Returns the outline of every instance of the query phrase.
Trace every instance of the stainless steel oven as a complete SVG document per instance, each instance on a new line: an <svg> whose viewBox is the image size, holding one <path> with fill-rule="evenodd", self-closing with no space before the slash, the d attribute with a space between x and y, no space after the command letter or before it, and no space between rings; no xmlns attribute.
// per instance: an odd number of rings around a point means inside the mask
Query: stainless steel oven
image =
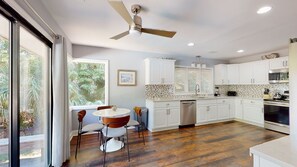
<svg viewBox="0 0 297 167"><path fill-rule="evenodd" d="M268 101L264 101L264 122L265 120L264 126L265 128L289 134L289 124L290 126L289 119L289 102L280 100L279 101L275 100L272 100Z"/></svg>

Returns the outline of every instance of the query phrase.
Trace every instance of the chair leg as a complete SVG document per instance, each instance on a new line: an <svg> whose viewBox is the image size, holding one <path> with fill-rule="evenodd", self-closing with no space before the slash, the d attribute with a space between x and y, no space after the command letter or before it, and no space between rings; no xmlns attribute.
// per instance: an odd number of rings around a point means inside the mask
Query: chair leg
<svg viewBox="0 0 297 167"><path fill-rule="evenodd" d="M82 135L80 133L79 138L79 143L78 141L79 145L79 149L80 147L81 141L81 137Z"/></svg>
<svg viewBox="0 0 297 167"><path fill-rule="evenodd" d="M144 133L143 131L144 131L142 127L142 132L143 142L145 146L145 142Z"/></svg>
<svg viewBox="0 0 297 167"><path fill-rule="evenodd" d="M105 142L103 146L104 157L103 162L103 167L105 167L106 154L107 144L108 139L107 141L108 138L107 135L108 137L108 129L107 127L106 133ZM103 134L103 133L102 132L102 134Z"/></svg>
<svg viewBox="0 0 297 167"><path fill-rule="evenodd" d="M140 139L140 125L137 126L138 130L138 136Z"/></svg>
<svg viewBox="0 0 297 167"><path fill-rule="evenodd" d="M129 147L128 134L128 130L126 126L126 132L127 140L127 144L128 158L129 163L130 162L130 158Z"/></svg>
<svg viewBox="0 0 297 167"><path fill-rule="evenodd" d="M75 156L75 160L77 157L77 153L79 142L79 138L80 134L78 134L77 139L76 147Z"/></svg>

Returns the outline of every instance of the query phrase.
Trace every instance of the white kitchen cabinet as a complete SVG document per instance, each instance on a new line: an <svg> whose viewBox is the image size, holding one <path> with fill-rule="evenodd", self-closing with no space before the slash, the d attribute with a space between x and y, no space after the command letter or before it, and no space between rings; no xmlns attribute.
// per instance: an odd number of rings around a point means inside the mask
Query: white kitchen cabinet
<svg viewBox="0 0 297 167"><path fill-rule="evenodd" d="M263 104L263 100L256 100L244 99L243 102L243 119L246 121L262 126L264 125L264 113Z"/></svg>
<svg viewBox="0 0 297 167"><path fill-rule="evenodd" d="M146 106L149 110L148 115L148 129L151 131L156 131L179 128L178 127L180 123L180 101L165 101L159 102L148 100L146 100Z"/></svg>
<svg viewBox="0 0 297 167"><path fill-rule="evenodd" d="M267 61L254 61L256 62L243 63L239 65L239 74L240 74L239 78L240 84L268 84L268 80L269 62Z"/></svg>
<svg viewBox="0 0 297 167"><path fill-rule="evenodd" d="M197 100L196 105L196 112L197 112L196 116L196 120L198 124L200 123L204 123L214 121L216 121L218 117L217 108L216 100Z"/></svg>
<svg viewBox="0 0 297 167"><path fill-rule="evenodd" d="M234 85L239 84L239 65L237 64L228 64L227 67L227 75L228 85Z"/></svg>
<svg viewBox="0 0 297 167"><path fill-rule="evenodd" d="M270 59L269 62L270 70L278 69L287 68L288 68L289 65L288 60L288 56L284 57L283 57L272 59Z"/></svg>
<svg viewBox="0 0 297 167"><path fill-rule="evenodd" d="M238 119L242 120L243 118L243 99L235 99L235 118Z"/></svg>
<svg viewBox="0 0 297 167"><path fill-rule="evenodd" d="M217 102L217 109L218 117L217 119L221 120L225 119L229 119L230 117L230 107L229 100L227 99L218 99Z"/></svg>
<svg viewBox="0 0 297 167"><path fill-rule="evenodd" d="M225 64L219 64L214 66L215 78L215 85L226 85L228 84L227 73L227 65Z"/></svg>
<svg viewBox="0 0 297 167"><path fill-rule="evenodd" d="M145 59L145 83L146 85L151 84L174 84L174 68L175 60L162 59L156 58L149 58Z"/></svg>

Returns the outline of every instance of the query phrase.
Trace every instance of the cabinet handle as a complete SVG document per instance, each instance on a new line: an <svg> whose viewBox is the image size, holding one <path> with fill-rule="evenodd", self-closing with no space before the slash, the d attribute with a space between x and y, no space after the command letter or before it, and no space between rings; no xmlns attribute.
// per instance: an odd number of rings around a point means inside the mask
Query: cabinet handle
<svg viewBox="0 0 297 167"><path fill-rule="evenodd" d="M262 113L264 113L264 108L262 108Z"/></svg>
<svg viewBox="0 0 297 167"><path fill-rule="evenodd" d="M207 105L207 111L211 110L210 109L209 105L208 107Z"/></svg>
<svg viewBox="0 0 297 167"><path fill-rule="evenodd" d="M251 83L253 83L253 79L251 79Z"/></svg>
<svg viewBox="0 0 297 167"><path fill-rule="evenodd" d="M241 104L243 104L243 100L241 100Z"/></svg>
<svg viewBox="0 0 297 167"><path fill-rule="evenodd" d="M168 115L170 115L170 109L168 109Z"/></svg>
<svg viewBox="0 0 297 167"><path fill-rule="evenodd" d="M282 62L284 68L285 65L285 61Z"/></svg>
<svg viewBox="0 0 297 167"><path fill-rule="evenodd" d="M222 84L224 84L224 80L222 78Z"/></svg>
<svg viewBox="0 0 297 167"><path fill-rule="evenodd" d="M254 103L252 100L251 103Z"/></svg>
<svg viewBox="0 0 297 167"><path fill-rule="evenodd" d="M288 66L288 61L286 61L286 66Z"/></svg>

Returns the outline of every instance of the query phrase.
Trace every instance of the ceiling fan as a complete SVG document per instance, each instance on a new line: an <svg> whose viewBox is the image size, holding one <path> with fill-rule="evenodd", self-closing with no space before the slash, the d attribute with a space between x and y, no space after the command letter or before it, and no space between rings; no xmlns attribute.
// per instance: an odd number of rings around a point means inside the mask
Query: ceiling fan
<svg viewBox="0 0 297 167"><path fill-rule="evenodd" d="M118 0L108 0L109 4L116 10L129 25L129 30L110 38L111 39L117 40L129 34L141 35L141 33L146 33L159 36L171 38L177 33L173 31L170 31L160 30L154 29L142 28L142 20L140 16L137 16L137 15L141 10L141 6L136 4L137 5L132 5L131 10L131 12L134 14L133 19L130 15L123 2Z"/></svg>

